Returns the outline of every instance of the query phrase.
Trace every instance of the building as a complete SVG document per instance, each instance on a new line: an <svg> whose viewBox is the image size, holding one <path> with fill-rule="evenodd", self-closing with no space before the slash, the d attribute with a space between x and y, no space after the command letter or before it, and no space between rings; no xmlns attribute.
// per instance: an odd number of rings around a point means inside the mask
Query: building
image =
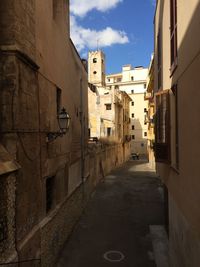
<svg viewBox="0 0 200 267"><path fill-rule="evenodd" d="M199 207L200 197L199 190L200 186L199 173L200 152L199 137L199 124L200 104L199 106L200 92L199 88L200 80L199 70L200 68L200 37L199 33L200 17L200 0L190 1L189 5L184 1L178 0L164 1L158 0L157 3L155 17L155 39L154 88L156 108L156 167L158 173L168 188L169 203L169 244L170 266L175 267L186 267L190 266L195 267L199 266L200 260L200 214Z"/></svg>
<svg viewBox="0 0 200 267"><path fill-rule="evenodd" d="M154 98L154 56L152 53L152 55L148 71L147 84L147 89L144 96L145 101L147 101L148 105L147 111L146 115L145 120L146 121L148 126L147 137L147 145L148 159L150 164L152 168L155 168L155 162L154 147L155 141L154 122L155 109Z"/></svg>
<svg viewBox="0 0 200 267"><path fill-rule="evenodd" d="M131 127L131 151L137 153L141 155L147 155L147 132L148 128L147 123L145 120L145 116L147 111L148 104L144 99L144 94L146 91L146 81L147 77L148 69L139 66L139 67L132 68L130 64L122 67L122 73L107 75L106 78L106 84L107 88L112 89L123 91L129 95L131 99L130 105Z"/></svg>
<svg viewBox="0 0 200 267"><path fill-rule="evenodd" d="M88 62L88 69L89 89L88 93L89 113L89 131L91 139L99 139L103 142L111 143L115 143L123 145L122 150L124 160L128 159L130 155L130 129L129 131L130 121L129 104L131 99L126 92L121 91L113 86L112 88L105 86L105 56L102 51L98 50L89 53Z"/></svg>
<svg viewBox="0 0 200 267"><path fill-rule="evenodd" d="M29 0L16 1L12 0L2 0L0 6L0 137L0 263L17 262L15 266L19 266L20 262L29 266L53 266L60 250L69 235L83 208L86 197L82 198L82 183L87 184L87 161L86 154L88 138L88 92L87 73L81 60L69 37L69 1L55 0L51 1ZM63 119L66 124L62 124Z"/></svg>

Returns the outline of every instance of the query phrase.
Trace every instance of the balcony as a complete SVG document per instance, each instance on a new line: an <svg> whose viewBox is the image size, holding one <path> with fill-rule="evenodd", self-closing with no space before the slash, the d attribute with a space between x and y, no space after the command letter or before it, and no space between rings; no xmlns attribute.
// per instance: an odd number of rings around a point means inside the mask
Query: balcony
<svg viewBox="0 0 200 267"><path fill-rule="evenodd" d="M145 92L144 97L145 100L151 100L153 97L151 93L147 92Z"/></svg>

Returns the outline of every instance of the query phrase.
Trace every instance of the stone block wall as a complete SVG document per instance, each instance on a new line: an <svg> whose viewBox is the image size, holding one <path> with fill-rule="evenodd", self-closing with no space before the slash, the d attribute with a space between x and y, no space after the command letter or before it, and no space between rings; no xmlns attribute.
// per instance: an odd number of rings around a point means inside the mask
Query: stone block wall
<svg viewBox="0 0 200 267"><path fill-rule="evenodd" d="M35 55L36 51L35 46L35 0L22 0L18 1L12 0L2 0L0 3L0 45L4 49L10 49L19 50L24 53L30 56L30 58L35 59Z"/></svg>
<svg viewBox="0 0 200 267"><path fill-rule="evenodd" d="M11 255L15 254L16 258L17 257L15 249L15 199L16 179L15 174L10 173L12 174L7 174L0 176L0 253L1 257L0 257L2 261L6 261Z"/></svg>
<svg viewBox="0 0 200 267"><path fill-rule="evenodd" d="M89 152L86 156L85 173L85 180L84 184L80 182L80 183L72 193L71 191L69 196L59 204L51 215L46 217L41 223L41 229L40 227L41 235L41 267L51 267L55 266L55 263L64 244L70 236L70 235L79 219L91 195L99 181L104 178L104 176L117 167L119 167L123 162L123 149L121 144L103 146L99 144L100 145L93 145ZM118 159L116 162L116 157Z"/></svg>

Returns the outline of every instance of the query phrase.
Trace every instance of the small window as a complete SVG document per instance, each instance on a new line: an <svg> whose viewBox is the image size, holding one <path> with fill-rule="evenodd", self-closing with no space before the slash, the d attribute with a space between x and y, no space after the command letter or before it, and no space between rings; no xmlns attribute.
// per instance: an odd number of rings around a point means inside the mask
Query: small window
<svg viewBox="0 0 200 267"><path fill-rule="evenodd" d="M106 108L106 110L111 110L111 104L105 104Z"/></svg>
<svg viewBox="0 0 200 267"><path fill-rule="evenodd" d="M135 135L132 135L132 139L135 139Z"/></svg>
<svg viewBox="0 0 200 267"><path fill-rule="evenodd" d="M93 58L93 63L97 63L97 58Z"/></svg>
<svg viewBox="0 0 200 267"><path fill-rule="evenodd" d="M134 81L134 77L132 75L131 77L131 81Z"/></svg>
<svg viewBox="0 0 200 267"><path fill-rule="evenodd" d="M132 118L134 118L134 113L132 113Z"/></svg>
<svg viewBox="0 0 200 267"><path fill-rule="evenodd" d="M7 218L6 216L2 216L0 219L0 242L2 242L6 240L7 238L7 232L8 234L7 227Z"/></svg>
<svg viewBox="0 0 200 267"><path fill-rule="evenodd" d="M172 73L177 64L177 55L178 51L177 50L177 0L171 0L170 3L170 34L171 52L171 71Z"/></svg>
<svg viewBox="0 0 200 267"><path fill-rule="evenodd" d="M147 108L144 108L144 112L147 112Z"/></svg>
<svg viewBox="0 0 200 267"><path fill-rule="evenodd" d="M147 136L147 132L144 132L144 136L146 137Z"/></svg>
<svg viewBox="0 0 200 267"><path fill-rule="evenodd" d="M97 74L96 70L95 72L94 70L93 74Z"/></svg>
<svg viewBox="0 0 200 267"><path fill-rule="evenodd" d="M56 23L60 18L62 14L63 6L62 1L54 0L52 0L52 6L53 20L55 20Z"/></svg>
<svg viewBox="0 0 200 267"><path fill-rule="evenodd" d="M157 73L158 79L157 77L158 86L158 90L160 89L162 82L162 66L161 62L162 56L162 49L161 49L162 47L161 40L162 42L161 37L161 30L159 29L157 37Z"/></svg>
<svg viewBox="0 0 200 267"><path fill-rule="evenodd" d="M146 89L146 84L144 84L144 89Z"/></svg>
<svg viewBox="0 0 200 267"><path fill-rule="evenodd" d="M132 130L136 129L135 128L134 124L133 126L132 124Z"/></svg>
<svg viewBox="0 0 200 267"><path fill-rule="evenodd" d="M107 136L110 136L111 134L111 127L107 127Z"/></svg>
<svg viewBox="0 0 200 267"><path fill-rule="evenodd" d="M110 82L110 78L108 78L107 81Z"/></svg>
<svg viewBox="0 0 200 267"><path fill-rule="evenodd" d="M55 180L55 176L51 176L53 177L48 177L46 180L46 212L48 213L52 208L54 204L54 190Z"/></svg>
<svg viewBox="0 0 200 267"><path fill-rule="evenodd" d="M53 0L52 4L53 2L53 19L56 19L57 14L58 10L58 1L57 0Z"/></svg>
<svg viewBox="0 0 200 267"><path fill-rule="evenodd" d="M134 90L131 90L131 94L134 94Z"/></svg>
<svg viewBox="0 0 200 267"><path fill-rule="evenodd" d="M56 103L57 115L60 113L61 109L61 96L62 92L60 88L57 88L56 93Z"/></svg>
<svg viewBox="0 0 200 267"><path fill-rule="evenodd" d="M133 102L132 100L131 105L134 106L134 101Z"/></svg>

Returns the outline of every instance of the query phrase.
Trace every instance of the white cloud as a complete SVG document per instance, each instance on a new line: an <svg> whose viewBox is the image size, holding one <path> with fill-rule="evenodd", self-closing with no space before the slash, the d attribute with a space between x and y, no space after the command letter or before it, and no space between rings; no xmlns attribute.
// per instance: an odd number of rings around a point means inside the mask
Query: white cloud
<svg viewBox="0 0 200 267"><path fill-rule="evenodd" d="M95 0L97 1L91 0L71 0L70 8L72 13L77 16L83 17L90 11L95 9L99 11L104 12L108 10L116 7L119 3L123 1L124 0Z"/></svg>
<svg viewBox="0 0 200 267"><path fill-rule="evenodd" d="M99 31L93 29L85 28L80 25L78 25L75 17L71 15L71 37L73 41L79 52L80 52L86 48L91 49L96 49L97 47L97 42L100 48L110 46L116 44L125 44L129 42L129 40L127 34L123 31L116 30L111 28L112 27L108 27Z"/></svg>

